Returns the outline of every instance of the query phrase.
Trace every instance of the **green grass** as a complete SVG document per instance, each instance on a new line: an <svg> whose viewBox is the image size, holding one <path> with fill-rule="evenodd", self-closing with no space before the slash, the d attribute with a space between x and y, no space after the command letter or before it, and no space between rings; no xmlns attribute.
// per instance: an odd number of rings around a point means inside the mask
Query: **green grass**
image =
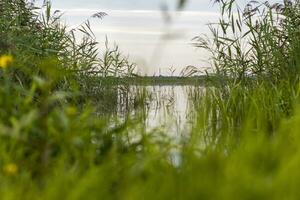
<svg viewBox="0 0 300 200"><path fill-rule="evenodd" d="M24 1L0 0L0 55L9 55L14 58L12 63L5 68L0 67L0 199L178 199L299 199L300 137L299 88L300 50L300 4L297 0L292 3L287 1L282 5L254 4L245 11L237 8L233 0L219 3L222 15L219 25L211 25L212 39L197 38L195 42L198 47L205 48L211 52L214 70L214 75L205 77L209 87L200 91L196 86L190 96L193 101L193 109L189 112L193 117L190 133L172 139L159 127L150 131L146 128L145 117L147 110L147 93L139 91L135 97L135 104L121 120L117 114L118 97L116 81L120 80L132 84L197 84L198 78L167 77L150 78L134 77L132 64L120 54L118 49L107 49L101 59L87 21L80 29L84 32L84 38L81 42L59 22L59 17L51 14L51 7L49 1L44 8L45 14L40 15L41 10L26 5ZM99 84L100 80L106 80L105 84ZM248 47L244 48L244 42L248 43ZM180 1L180 5L184 6L184 1ZM128 91L124 85L124 93Z"/></svg>

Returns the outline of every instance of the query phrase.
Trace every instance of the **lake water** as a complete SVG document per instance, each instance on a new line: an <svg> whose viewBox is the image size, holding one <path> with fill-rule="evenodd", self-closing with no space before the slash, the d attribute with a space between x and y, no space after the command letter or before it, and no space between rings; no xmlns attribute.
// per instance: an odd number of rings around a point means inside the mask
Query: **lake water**
<svg viewBox="0 0 300 200"><path fill-rule="evenodd" d="M118 94L118 107L117 111L119 118L125 118L129 111L131 116L142 117L146 126L147 132L158 128L162 131L167 132L169 136L176 137L183 135L188 134L191 128L191 124L195 114L194 103L195 95L204 91L203 86L148 86L144 87L140 86L130 86L126 92L123 89L119 89ZM142 106L138 108L139 99Z"/></svg>

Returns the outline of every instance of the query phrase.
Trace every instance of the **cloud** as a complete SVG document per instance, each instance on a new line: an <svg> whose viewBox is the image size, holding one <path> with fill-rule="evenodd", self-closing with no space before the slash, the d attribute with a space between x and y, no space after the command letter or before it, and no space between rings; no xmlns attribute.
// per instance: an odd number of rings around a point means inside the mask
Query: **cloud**
<svg viewBox="0 0 300 200"><path fill-rule="evenodd" d="M160 10L121 10L101 9L103 10L97 9L85 9L77 8L71 9L59 8L55 8L55 10L59 10L70 16L88 16L94 13L99 12L105 12L111 15L116 16L147 16L152 17L161 16L163 12ZM194 17L218 16L219 16L219 12L207 11L169 11L168 13L171 15L178 15Z"/></svg>

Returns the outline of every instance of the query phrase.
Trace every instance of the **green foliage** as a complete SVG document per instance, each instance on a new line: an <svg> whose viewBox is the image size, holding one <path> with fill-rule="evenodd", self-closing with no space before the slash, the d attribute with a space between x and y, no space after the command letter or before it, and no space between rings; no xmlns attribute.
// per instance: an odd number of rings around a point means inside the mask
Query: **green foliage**
<svg viewBox="0 0 300 200"><path fill-rule="evenodd" d="M220 142L219 137L227 137L232 134L237 139L236 134L241 135L244 129L248 129L249 119L254 133L259 130L263 130L268 135L274 135L278 128L278 125L283 118L290 117L293 113L295 104L298 105L299 93L299 47L300 43L299 14L299 1L292 2L287 0L284 4L271 4L267 2L261 3L254 1L249 2L245 9L241 9L234 1L224 1L220 2L222 14L219 23L210 27L213 38L208 40L202 37L197 37L196 46L207 49L211 53L215 71L213 81L216 88L207 90L206 101L204 103L200 101L200 108L207 110L206 116L202 117L209 124L208 135L218 136L214 139Z"/></svg>
<svg viewBox="0 0 300 200"><path fill-rule="evenodd" d="M267 79L271 83L276 83L287 80L294 81L298 79L299 69L299 13L299 2L285 1L285 4L271 4L267 2L261 3L254 1L250 1L247 5L245 9L241 8L233 1L222 1L221 6L221 11L222 15L217 25L211 24L210 27L213 38L212 40L208 40L202 37L195 38L197 46L206 49L211 52L216 74L230 77L236 83L243 82L247 82L249 77L253 76L258 79Z"/></svg>
<svg viewBox="0 0 300 200"><path fill-rule="evenodd" d="M95 40L88 21L76 30L84 34L81 43L76 41L75 30L69 32L59 22L59 13L52 15L50 2L46 2L43 15L38 14L38 10L26 2L17 0L12 1L0 0L0 55L7 54L6 58L13 56L13 62L0 66L0 199L180 199L298 199L299 195L300 138L299 87L299 1L292 2L286 1L284 5L261 5L254 7L248 6L244 14L240 9L233 13L234 1L222 1L221 8L223 15L218 28L212 27L213 35L212 45L201 39L198 46L206 48L212 52L216 75L207 78L215 84L201 92L195 89L193 96L195 109L192 129L189 134L173 140L158 128L150 131L145 127L146 94L142 91L137 92L135 104L121 119L112 114L120 103L127 107L127 101L118 101L118 86L100 83L98 76L102 77L132 75L132 65L119 52L117 47L112 50L108 48L103 58L99 58ZM123 87L124 96L128 95L128 88ZM104 14L98 14L94 17L102 18ZM185 1L181 1L179 6L183 6ZM243 48L242 42L248 44Z"/></svg>

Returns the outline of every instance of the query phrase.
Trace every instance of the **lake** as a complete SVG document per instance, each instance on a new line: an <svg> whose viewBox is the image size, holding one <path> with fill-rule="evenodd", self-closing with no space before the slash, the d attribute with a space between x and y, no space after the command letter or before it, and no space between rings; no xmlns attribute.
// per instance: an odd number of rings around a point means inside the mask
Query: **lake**
<svg viewBox="0 0 300 200"><path fill-rule="evenodd" d="M195 99L199 98L200 94L206 90L203 86L160 86L156 85L154 86L130 86L125 89L121 85L118 90L117 111L116 113L119 119L125 119L129 116L132 118L137 118L141 119L146 127L146 130L150 132L157 129L163 132L167 132L172 137L178 137L189 133L192 126L192 122L195 118L196 111L195 110Z"/></svg>

